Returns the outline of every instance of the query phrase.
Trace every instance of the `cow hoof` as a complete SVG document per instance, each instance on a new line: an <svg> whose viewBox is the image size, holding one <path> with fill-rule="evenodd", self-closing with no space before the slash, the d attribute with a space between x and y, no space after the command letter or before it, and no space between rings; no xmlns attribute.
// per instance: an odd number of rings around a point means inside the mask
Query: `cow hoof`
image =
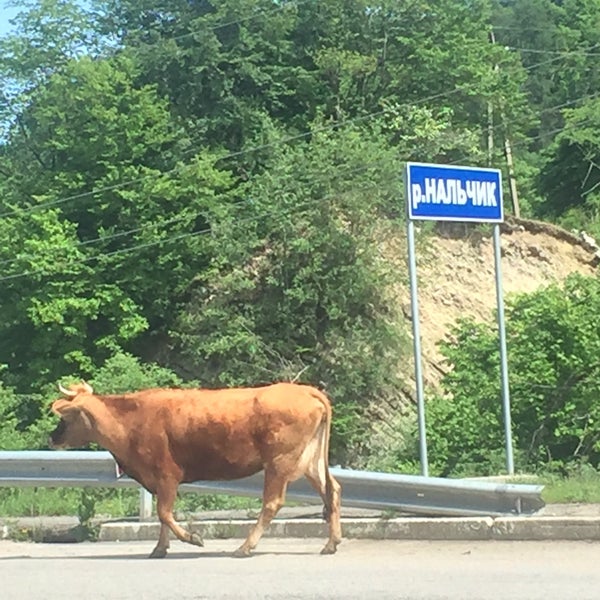
<svg viewBox="0 0 600 600"><path fill-rule="evenodd" d="M167 549L166 548L156 547L149 556L149 558L153 559L162 558L166 557L167 553Z"/></svg>
<svg viewBox="0 0 600 600"><path fill-rule="evenodd" d="M233 552L232 556L235 558L247 558L251 556L251 552L247 549L242 546Z"/></svg>
<svg viewBox="0 0 600 600"><path fill-rule="evenodd" d="M320 554L324 555L328 555L335 554L337 550L337 546L335 544L327 543L323 549L321 550Z"/></svg>
<svg viewBox="0 0 600 600"><path fill-rule="evenodd" d="M190 536L189 542L190 544L202 547L204 546L204 542L202 538L199 534L195 533L191 533Z"/></svg>

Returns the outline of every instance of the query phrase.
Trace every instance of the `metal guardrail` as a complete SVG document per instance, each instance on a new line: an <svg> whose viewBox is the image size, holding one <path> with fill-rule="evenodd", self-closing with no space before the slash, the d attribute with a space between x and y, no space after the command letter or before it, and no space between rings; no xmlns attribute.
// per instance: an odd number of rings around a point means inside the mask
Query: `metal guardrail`
<svg viewBox="0 0 600 600"><path fill-rule="evenodd" d="M419 515L438 516L497 516L509 514L530 514L545 506L541 496L543 486L537 485L502 483L390 474L383 473L332 468L331 472L343 487L342 505L378 509L391 509ZM104 451L0 451L0 487L42 486L51 487L140 487L138 483L126 476L119 477L116 464L111 454ZM179 486L182 491L214 493L261 497L263 476L259 474L251 477L233 481L212 482L196 482ZM296 501L320 502L318 496L304 479L289 485L287 498ZM148 513L146 505L141 514Z"/></svg>

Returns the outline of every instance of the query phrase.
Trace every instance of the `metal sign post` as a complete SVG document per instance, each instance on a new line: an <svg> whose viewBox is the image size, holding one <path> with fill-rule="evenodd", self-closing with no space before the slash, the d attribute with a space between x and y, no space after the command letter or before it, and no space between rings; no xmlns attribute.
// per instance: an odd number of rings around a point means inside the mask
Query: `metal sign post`
<svg viewBox="0 0 600 600"><path fill-rule="evenodd" d="M504 221L503 212L501 174L499 170L459 166L437 165L421 163L407 163L405 170L405 193L407 201L407 234L413 330L413 338L420 444L421 475L428 476L428 465L425 418L425 408L422 377L414 232L414 220L458 221L467 222L494 223L494 245L498 322L500 345L502 398L507 472L513 474L514 470L507 360L501 269L499 223Z"/></svg>
<svg viewBox="0 0 600 600"><path fill-rule="evenodd" d="M507 474L514 475L514 464L511 425L511 418L509 388L507 358L504 308L502 292L501 253L500 242L500 229L498 224L494 224L493 232L494 236L494 246L497 300L497 316L499 332L501 377L501 381L505 442L506 462Z"/></svg>
<svg viewBox="0 0 600 600"><path fill-rule="evenodd" d="M414 233L414 224L412 219L407 219L407 234L409 266L411 308L414 352L414 360L416 387L418 419L419 443L421 470L421 475L425 477L429 476L427 451L425 417L425 407L421 359L420 330L418 300Z"/></svg>

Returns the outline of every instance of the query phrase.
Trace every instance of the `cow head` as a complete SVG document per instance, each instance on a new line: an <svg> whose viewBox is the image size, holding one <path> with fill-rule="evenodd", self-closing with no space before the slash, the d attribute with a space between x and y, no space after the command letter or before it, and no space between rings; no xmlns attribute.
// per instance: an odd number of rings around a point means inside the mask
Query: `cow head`
<svg viewBox="0 0 600 600"><path fill-rule="evenodd" d="M65 389L59 385L59 389L64 397L55 401L52 405L51 410L60 417L60 422L49 438L49 445L54 448L79 447L84 446L92 441L93 429L91 416L86 407L86 402L93 393L92 387L84 381L78 384L74 384Z"/></svg>

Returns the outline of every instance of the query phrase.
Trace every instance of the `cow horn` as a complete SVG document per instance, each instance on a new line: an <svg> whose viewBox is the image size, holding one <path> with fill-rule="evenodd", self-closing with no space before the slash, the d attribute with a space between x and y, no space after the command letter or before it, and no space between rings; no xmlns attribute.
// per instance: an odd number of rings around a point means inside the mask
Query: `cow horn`
<svg viewBox="0 0 600 600"><path fill-rule="evenodd" d="M59 390L65 397L69 398L73 398L77 395L76 391L69 390L65 388L60 384L58 386Z"/></svg>
<svg viewBox="0 0 600 600"><path fill-rule="evenodd" d="M91 385L89 384L84 380L82 380L82 384L85 390L88 394L93 394L93 389Z"/></svg>

